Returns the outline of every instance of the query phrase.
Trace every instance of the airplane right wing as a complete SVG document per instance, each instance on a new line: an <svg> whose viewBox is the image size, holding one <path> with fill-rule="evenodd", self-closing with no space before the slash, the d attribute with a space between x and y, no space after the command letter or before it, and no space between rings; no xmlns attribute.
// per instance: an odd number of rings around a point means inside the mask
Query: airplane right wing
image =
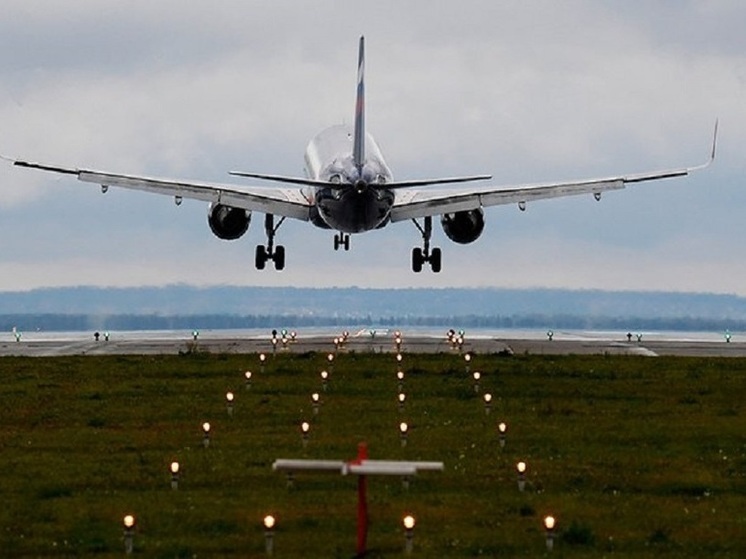
<svg viewBox="0 0 746 559"><path fill-rule="evenodd" d="M391 221L395 222L464 211L471 211L485 207L515 203L524 210L527 203L538 200L585 194L592 194L599 200L603 192L622 189L631 184L684 176L710 165L715 157L718 124L716 121L710 157L706 163L688 168L643 173L596 179L503 187L492 189L405 189L397 191L396 200L391 212Z"/></svg>
<svg viewBox="0 0 746 559"><path fill-rule="evenodd" d="M306 221L308 221L311 203L298 189L266 187L239 187L235 185L200 182L184 181L173 179L155 178L57 166L8 158L16 166L75 176L81 181L99 184L105 192L110 187L118 187L171 196L178 200L183 198L197 200Z"/></svg>

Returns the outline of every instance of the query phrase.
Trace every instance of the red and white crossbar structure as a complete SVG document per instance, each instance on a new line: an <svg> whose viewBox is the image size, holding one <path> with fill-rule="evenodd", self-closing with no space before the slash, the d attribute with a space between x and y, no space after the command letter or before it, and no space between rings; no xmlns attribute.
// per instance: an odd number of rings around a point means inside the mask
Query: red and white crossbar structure
<svg viewBox="0 0 746 559"><path fill-rule="evenodd" d="M366 551L368 524L367 499L367 475L383 475L407 477L414 476L420 471L441 471L445 468L442 462L369 460L366 443L361 443L358 448L358 456L353 460L348 462L331 460L279 459L273 463L273 470L286 472L290 474L301 471L311 471L336 472L342 475L358 475L357 553L362 556Z"/></svg>

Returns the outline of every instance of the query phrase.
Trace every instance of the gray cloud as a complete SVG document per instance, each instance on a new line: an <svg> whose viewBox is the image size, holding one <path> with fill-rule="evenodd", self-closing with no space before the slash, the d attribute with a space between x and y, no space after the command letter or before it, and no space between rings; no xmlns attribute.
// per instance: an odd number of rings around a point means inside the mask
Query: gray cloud
<svg viewBox="0 0 746 559"><path fill-rule="evenodd" d="M189 202L177 209L168 198L112 191L103 198L92 185L0 166L0 289L73 284L130 285L177 282L215 284L410 286L477 285L697 290L746 293L742 286L744 251L738 244L742 221L746 111L746 40L738 24L746 20L746 7L737 1L644 2L450 2L434 10L431 2L264 2L220 1L209 3L115 1L58 3L0 0L0 152L35 159L133 172L225 181L229 169L300 174L304 145L321 127L352 119L356 37L367 35L368 124L399 179L488 171L502 184L586 177L694 164L706 159L714 117L722 119L718 160L710 169L683 180L638 186L606 196L600 204L586 198L537 203L522 214L512 207L488 209L486 234L472 246L460 247L437 234L445 259L441 276L409 272L409 250L420 240L414 226L403 224L354 238L352 253L333 253L330 234L296 223L283 226L279 239L288 248L288 269L281 274L253 271L253 245L263 239L255 221L247 237L234 244L217 241L206 226L204 206Z"/></svg>

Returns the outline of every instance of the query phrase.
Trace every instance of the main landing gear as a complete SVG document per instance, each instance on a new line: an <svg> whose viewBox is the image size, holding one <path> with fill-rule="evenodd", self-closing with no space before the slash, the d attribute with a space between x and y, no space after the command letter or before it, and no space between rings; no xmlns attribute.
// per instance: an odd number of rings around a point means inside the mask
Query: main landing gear
<svg viewBox="0 0 746 559"><path fill-rule="evenodd" d="M271 214L265 214L265 232L267 236L267 246L259 245L256 247L255 260L255 265L258 270L264 270L267 260L272 260L277 271L283 270L285 263L285 249L283 245L274 246L274 238L276 233L280 226L284 221L284 217L280 219L276 226L274 223L274 216Z"/></svg>
<svg viewBox="0 0 746 559"><path fill-rule="evenodd" d="M340 232L335 234L334 239L334 250L336 251L343 247L345 251L349 251L350 245L350 235Z"/></svg>
<svg viewBox="0 0 746 559"><path fill-rule="evenodd" d="M422 235L423 241L423 248L415 247L412 251L412 270L416 273L421 272L425 262L429 263L431 268L434 273L439 273L441 270L442 256L441 249L437 247L430 250L430 241L432 234L432 217L428 216L424 218L424 227L419 224L415 219L412 220Z"/></svg>

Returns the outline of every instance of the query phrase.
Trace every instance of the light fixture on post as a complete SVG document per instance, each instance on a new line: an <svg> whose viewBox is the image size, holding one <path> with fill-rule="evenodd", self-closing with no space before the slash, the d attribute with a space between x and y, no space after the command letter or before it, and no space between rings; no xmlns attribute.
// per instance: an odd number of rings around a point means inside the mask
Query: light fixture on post
<svg viewBox="0 0 746 559"><path fill-rule="evenodd" d="M134 515L127 515L123 517L124 533L124 539L125 553L128 555L132 555L134 548L134 534L136 522Z"/></svg>
<svg viewBox="0 0 746 559"><path fill-rule="evenodd" d="M210 436L211 426L209 422L204 422L202 426L203 434L203 445L206 449L210 444Z"/></svg>
<svg viewBox="0 0 746 559"><path fill-rule="evenodd" d="M544 518L544 525L546 537L546 546L548 551L551 551L553 548L554 537L555 531L556 521L554 517L549 515Z"/></svg>
<svg viewBox="0 0 746 559"><path fill-rule="evenodd" d="M498 425L498 429L499 443L501 448L504 448L506 440L507 427L506 423L502 422L501 421Z"/></svg>
<svg viewBox="0 0 746 559"><path fill-rule="evenodd" d="M228 415L232 417L233 415L234 394L230 391L229 390L226 394L226 398L227 410Z"/></svg>
<svg viewBox="0 0 746 559"><path fill-rule="evenodd" d="M492 395L489 393L485 393L483 397L485 410L485 413L488 414L490 413L492 404Z"/></svg>
<svg viewBox="0 0 746 559"><path fill-rule="evenodd" d="M250 389L252 385L252 372L247 370L244 374L245 382L245 387L246 389Z"/></svg>
<svg viewBox="0 0 746 559"><path fill-rule="evenodd" d="M399 426L400 433L401 445L402 447L406 446L407 442L408 432L408 424L405 422L401 422Z"/></svg>
<svg viewBox="0 0 746 559"><path fill-rule="evenodd" d="M518 476L518 487L519 491L523 492L525 488L527 465L524 461L520 461L516 464L516 468Z"/></svg>
<svg viewBox="0 0 746 559"><path fill-rule="evenodd" d="M273 556L273 550L274 530L276 523L275 517L271 515L264 516L263 522L265 539L265 549L267 556Z"/></svg>
<svg viewBox="0 0 746 559"><path fill-rule="evenodd" d="M480 389L481 372L475 371L472 376L474 381L474 385L473 385L475 393L479 393Z"/></svg>
<svg viewBox="0 0 746 559"><path fill-rule="evenodd" d="M176 460L170 464L171 480L171 486L174 490L178 489L179 480L180 476L180 465Z"/></svg>
<svg viewBox="0 0 746 559"><path fill-rule="evenodd" d="M413 547L413 533L415 525L415 518L411 515L406 515L403 519L403 523L405 530L405 553L411 554Z"/></svg>
<svg viewBox="0 0 746 559"><path fill-rule="evenodd" d="M314 392L311 396L312 406L314 415L318 415L319 408L321 403L320 396L318 393Z"/></svg>

